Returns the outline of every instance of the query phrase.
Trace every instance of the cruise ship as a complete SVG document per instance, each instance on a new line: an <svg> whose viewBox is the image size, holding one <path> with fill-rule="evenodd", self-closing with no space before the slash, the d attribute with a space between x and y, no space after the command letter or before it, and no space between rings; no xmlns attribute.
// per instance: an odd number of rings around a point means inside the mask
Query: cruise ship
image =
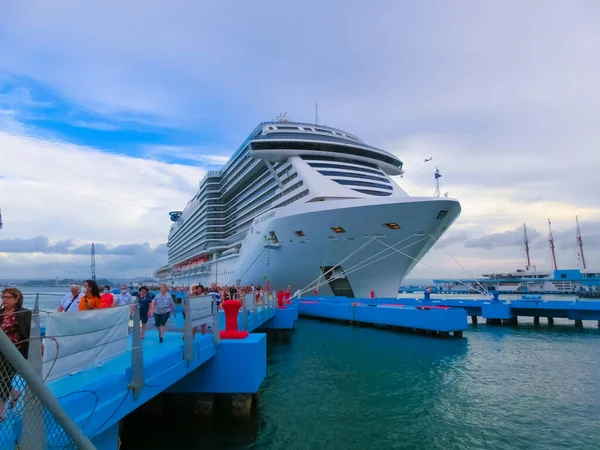
<svg viewBox="0 0 600 450"><path fill-rule="evenodd" d="M157 270L155 276L179 287L193 284L252 285L274 290L290 288L297 291L355 298L369 296L373 290L377 296L395 296L402 280L457 218L461 210L458 200L442 197L411 197L390 177L404 174L403 163L392 154L367 144L352 134L329 126L291 122L284 115L275 120L259 124L220 171L209 171L200 182L198 191L182 211L170 211L172 223L168 238L168 264Z"/></svg>

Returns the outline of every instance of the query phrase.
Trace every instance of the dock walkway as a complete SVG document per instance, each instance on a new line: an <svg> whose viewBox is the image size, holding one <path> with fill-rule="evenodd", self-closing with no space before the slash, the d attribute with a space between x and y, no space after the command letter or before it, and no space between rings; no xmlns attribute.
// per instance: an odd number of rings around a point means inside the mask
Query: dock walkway
<svg viewBox="0 0 600 450"><path fill-rule="evenodd" d="M81 331L68 335L56 335L57 324L48 318L47 335L43 338L44 350L32 343L40 338L39 315L34 314L31 336L29 363L44 380L47 387L67 415L97 449L116 449L119 421L149 400L166 391L197 393L210 392L256 393L266 374L266 334L250 334L245 340L220 340L220 331L224 329L225 319L213 296L184 299L184 307L177 308L178 316L164 334L164 342L160 343L157 330L149 329L143 341L140 335L139 310L136 302L133 311L133 327L129 320L130 306L95 311L86 316L86 312L50 316L62 321L71 320L69 325ZM14 409L8 410L5 418L0 425L0 450L15 448L32 429L37 429L36 449L54 448L59 449L78 448L40 401L32 402L40 394L29 392L22 376L18 375L13 378L13 387L24 392ZM255 305L252 296L248 296L238 316L238 329L250 332L260 329L293 327L295 319L289 312L277 308L275 296L271 294L263 305ZM234 377L225 385L219 381L228 377L222 372L233 367L245 377ZM101 320L104 328L98 328L98 318L102 315ZM183 308L187 311L185 320L180 316ZM113 320L108 328L104 319ZM37 414L31 414L31 408L37 409Z"/></svg>

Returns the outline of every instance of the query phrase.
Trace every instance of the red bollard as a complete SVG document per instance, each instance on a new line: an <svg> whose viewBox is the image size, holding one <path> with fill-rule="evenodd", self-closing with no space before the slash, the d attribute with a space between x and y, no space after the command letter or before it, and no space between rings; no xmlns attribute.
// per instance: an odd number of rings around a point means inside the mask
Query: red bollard
<svg viewBox="0 0 600 450"><path fill-rule="evenodd" d="M239 331L238 326L238 312L242 305L240 301L234 300L226 300L220 304L225 313L226 321L225 326L225 330L220 331L220 335L221 339L245 339L248 335L248 331Z"/></svg>
<svg viewBox="0 0 600 450"><path fill-rule="evenodd" d="M291 295L292 294L288 291L284 292L283 300L285 304L290 304L292 303L290 299Z"/></svg>
<svg viewBox="0 0 600 450"><path fill-rule="evenodd" d="M284 293L281 289L276 295L277 295L278 303L278 308L282 309L286 308L283 303L284 297Z"/></svg>
<svg viewBox="0 0 600 450"><path fill-rule="evenodd" d="M374 290L371 290L370 292L370 296L372 299L375 298L375 294Z"/></svg>

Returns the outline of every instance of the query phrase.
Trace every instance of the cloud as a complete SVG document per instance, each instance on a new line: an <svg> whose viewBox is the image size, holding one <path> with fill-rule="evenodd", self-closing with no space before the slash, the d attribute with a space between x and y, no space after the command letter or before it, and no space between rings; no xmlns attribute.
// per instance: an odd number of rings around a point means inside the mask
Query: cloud
<svg viewBox="0 0 600 450"><path fill-rule="evenodd" d="M90 148L20 136L0 132L0 200L4 225L0 249L6 257L0 259L0 273L28 271L28 264L47 260L36 254L64 254L62 261L70 261L79 254L89 256L89 243L99 242L97 249L98 255L127 256L135 259L128 267L129 272L142 265L147 269L148 256L161 255L161 260L155 268L166 262L164 246L171 223L167 213L171 210L182 209L197 190L199 181L206 172L196 167L164 163L97 151ZM108 275L118 274L117 265L108 269ZM46 268L52 272L57 267L52 263Z"/></svg>
<svg viewBox="0 0 600 450"><path fill-rule="evenodd" d="M0 239L0 253L29 253L62 254L91 255L91 244L82 244L78 245L74 239L55 242L50 242L49 238L45 236L38 236L33 238L23 239L18 238L14 239ZM94 243L95 251L96 255L146 256L156 253L163 255L166 254L166 244L160 244L153 247L145 241L144 243L122 244L114 246L108 245L101 243Z"/></svg>
<svg viewBox="0 0 600 450"><path fill-rule="evenodd" d="M144 148L144 155L149 158L160 160L167 158L170 160L176 159L189 164L194 164L199 163L203 167L220 167L227 163L231 156L231 149L220 149L212 147L179 146L161 145L146 145Z"/></svg>
<svg viewBox="0 0 600 450"><path fill-rule="evenodd" d="M524 233L523 228L520 227L515 230L507 231L500 233L493 233L477 238L467 240L463 243L466 248L476 248L493 249L499 247L520 246L524 246ZM542 235L536 230L528 230L528 239L532 242L540 239Z"/></svg>
<svg viewBox="0 0 600 450"><path fill-rule="evenodd" d="M22 239L18 238L14 239L0 239L0 252L9 253L63 253L68 251L72 244L72 240L60 241L52 244L46 236L39 236L34 238Z"/></svg>

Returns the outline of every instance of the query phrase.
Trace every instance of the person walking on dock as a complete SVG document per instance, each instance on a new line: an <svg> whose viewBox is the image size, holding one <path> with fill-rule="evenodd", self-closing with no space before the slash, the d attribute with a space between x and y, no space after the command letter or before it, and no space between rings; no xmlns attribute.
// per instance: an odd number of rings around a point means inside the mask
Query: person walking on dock
<svg viewBox="0 0 600 450"><path fill-rule="evenodd" d="M115 296L113 302L112 307L115 307L129 305L132 303L133 299L132 295L128 292L127 286L124 284L122 284L120 293Z"/></svg>
<svg viewBox="0 0 600 450"><path fill-rule="evenodd" d="M82 295L80 286L77 284L72 284L70 288L70 293L66 294L63 298L58 308L58 312L77 312L78 308Z"/></svg>
<svg viewBox="0 0 600 450"><path fill-rule="evenodd" d="M82 311L89 310L102 309L102 303L98 286L96 282L92 280L86 280L84 283L84 294L79 303L78 309Z"/></svg>
<svg viewBox="0 0 600 450"><path fill-rule="evenodd" d="M163 283L160 286L160 293L155 296L150 306L149 315L154 315L155 326L159 331L159 342L162 343L163 341L166 324L170 316L170 312L172 312L174 319L176 316L173 298L168 291L167 285Z"/></svg>
<svg viewBox="0 0 600 450"><path fill-rule="evenodd" d="M31 327L32 312L30 310L23 308L23 296L20 290L13 288L7 288L2 291L1 297L2 303L0 311L0 326L5 333L21 353L26 360L28 356L30 331ZM9 409L14 408L21 394L20 390L13 389L12 384L15 374L15 370L0 352L0 423L5 419L5 406L10 397Z"/></svg>
<svg viewBox="0 0 600 450"><path fill-rule="evenodd" d="M148 321L149 311L152 300L148 295L148 288L145 286L141 286L139 290L140 295L139 298L139 308L141 324L141 338L144 339Z"/></svg>

